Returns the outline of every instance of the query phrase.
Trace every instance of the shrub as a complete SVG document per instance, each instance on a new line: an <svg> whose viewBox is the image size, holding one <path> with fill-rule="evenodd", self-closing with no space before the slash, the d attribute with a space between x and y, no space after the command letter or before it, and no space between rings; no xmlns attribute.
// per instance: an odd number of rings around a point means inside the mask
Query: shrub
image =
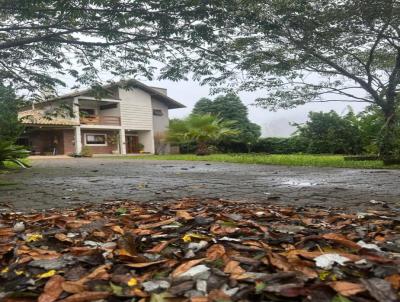
<svg viewBox="0 0 400 302"><path fill-rule="evenodd" d="M12 162L24 168L28 167L29 166L24 163L19 159L25 158L29 155L29 151L25 150L24 147L15 145L7 141L0 141L0 166L4 168L4 163L7 161Z"/></svg>
<svg viewBox="0 0 400 302"><path fill-rule="evenodd" d="M307 152L307 143L302 138L297 136L285 138L274 137L262 138L257 141L252 148L253 153L254 152L262 153L279 154L303 153Z"/></svg>
<svg viewBox="0 0 400 302"><path fill-rule="evenodd" d="M82 149L81 154L79 154L83 157L92 157L93 155L93 153L91 149L89 149L91 148L87 146L83 146Z"/></svg>

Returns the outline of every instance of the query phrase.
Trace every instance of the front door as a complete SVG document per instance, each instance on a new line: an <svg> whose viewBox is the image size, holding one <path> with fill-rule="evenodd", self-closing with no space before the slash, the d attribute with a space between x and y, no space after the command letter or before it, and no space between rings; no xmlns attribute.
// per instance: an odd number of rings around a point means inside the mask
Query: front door
<svg viewBox="0 0 400 302"><path fill-rule="evenodd" d="M139 145L139 137L137 136L130 135L126 137L127 154L128 153L138 153L140 152Z"/></svg>

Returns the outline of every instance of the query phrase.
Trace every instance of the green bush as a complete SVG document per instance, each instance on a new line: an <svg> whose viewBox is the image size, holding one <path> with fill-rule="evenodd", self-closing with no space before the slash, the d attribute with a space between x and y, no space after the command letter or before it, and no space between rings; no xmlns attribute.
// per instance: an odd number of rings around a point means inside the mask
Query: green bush
<svg viewBox="0 0 400 302"><path fill-rule="evenodd" d="M83 157L92 157L93 155L93 153L91 149L89 149L91 148L87 146L83 146L81 152L80 156L81 155Z"/></svg>
<svg viewBox="0 0 400 302"><path fill-rule="evenodd" d="M25 158L29 155L29 151L25 150L24 147L15 145L7 141L0 141L0 167L4 167L6 161L14 163L21 167L25 168L29 166L24 163L19 159Z"/></svg>
<svg viewBox="0 0 400 302"><path fill-rule="evenodd" d="M257 143L251 148L253 152L261 153L280 154L284 154L303 153L307 152L307 143L303 138L296 136L285 138L273 137L263 138L259 139Z"/></svg>

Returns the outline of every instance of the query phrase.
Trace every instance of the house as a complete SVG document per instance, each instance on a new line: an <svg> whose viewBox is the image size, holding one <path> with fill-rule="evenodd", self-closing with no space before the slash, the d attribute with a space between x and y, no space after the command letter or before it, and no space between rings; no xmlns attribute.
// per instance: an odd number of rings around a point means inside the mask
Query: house
<svg viewBox="0 0 400 302"><path fill-rule="evenodd" d="M155 149L160 142L169 123L168 113L169 109L185 108L182 104L167 96L166 89L151 87L135 80L129 80L107 85L98 90L89 89L66 94L37 104L32 108L26 108L18 114L26 126L26 130L21 140L23 144L29 146L33 154L50 155L81 153L83 145L89 147L93 154L127 154L143 152L150 153L155 153ZM168 148L167 144L163 144L164 148Z"/></svg>

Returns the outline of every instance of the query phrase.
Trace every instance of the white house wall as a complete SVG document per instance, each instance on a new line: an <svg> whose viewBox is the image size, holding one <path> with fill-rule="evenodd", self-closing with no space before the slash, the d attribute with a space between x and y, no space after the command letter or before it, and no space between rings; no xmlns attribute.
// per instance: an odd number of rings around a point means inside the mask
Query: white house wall
<svg viewBox="0 0 400 302"><path fill-rule="evenodd" d="M137 130L153 130L152 107L151 96L147 93L139 89L130 89L132 90L119 89L119 93L121 114L121 122L122 126L126 129Z"/></svg>
<svg viewBox="0 0 400 302"><path fill-rule="evenodd" d="M161 116L153 115L153 125L154 133L164 133L166 130L169 124L168 107L163 103L153 98L152 99L152 105L153 109L157 109L162 110L163 115Z"/></svg>

